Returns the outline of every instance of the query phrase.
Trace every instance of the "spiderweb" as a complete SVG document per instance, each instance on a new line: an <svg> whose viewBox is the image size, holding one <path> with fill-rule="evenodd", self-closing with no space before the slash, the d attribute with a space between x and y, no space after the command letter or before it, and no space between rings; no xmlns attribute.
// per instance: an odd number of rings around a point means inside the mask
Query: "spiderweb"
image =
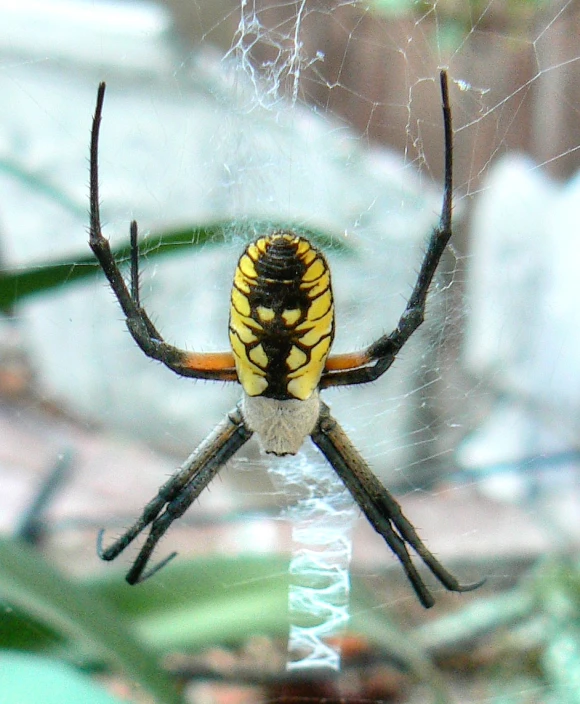
<svg viewBox="0 0 580 704"><path fill-rule="evenodd" d="M131 22L130 40L108 44L110 19L98 24L97 61L83 78L68 74L66 89L52 79L84 42L27 56L44 34L32 23L27 45L13 29L9 54L3 53L2 219L7 264L20 266L60 255L74 268L84 226L87 134L95 83L106 74L111 95L105 110L102 164L102 199L107 234L121 238L129 218L137 216L145 233L163 222L233 221L220 252L208 246L167 263L153 251L144 255L143 296L168 341L190 348L206 350L226 348L228 292L233 265L254 220L283 219L331 232L335 246L330 249L339 325L334 351L359 349L395 324L412 285L427 234L439 216L443 149L437 73L442 65L450 70L455 141L455 233L431 296L427 322L384 381L375 386L329 393L325 397L371 466L400 498L410 519L441 561L476 579L488 574L490 589L511 585L538 554L578 548L576 491L578 410L576 237L574 183L562 186L578 169L580 137L579 12L575 2L357 2L346 0L243 0L212 4L212 18L205 19L201 4L187 0L176 28L187 41L168 58L158 33L137 61L129 49L158 25ZM20 307L15 318L24 327L42 396L124 432L131 431L183 457L237 399L237 391L169 379L132 347L112 298L100 281L89 293L68 291ZM348 619L350 542L353 509L319 456L310 453L275 463L251 455L239 464L271 470L277 511L292 513L299 568L293 571L290 667L340 667L340 648L327 649L331 627L338 635ZM563 645L553 640L546 649L536 694L526 670L509 692L520 701L565 701L557 675ZM380 580L401 570L362 519L357 522L353 554L356 569ZM394 614L413 603L411 591L377 588L380 614ZM124 511L135 516L159 482L154 472L149 485ZM50 188L31 196L24 182L29 175ZM333 547L325 552L320 546L321 527L345 530L325 537ZM257 491L240 482L236 508ZM217 486L207 501L232 508ZM527 154L530 160L513 161L515 151ZM313 603L314 591L331 598Z"/></svg>

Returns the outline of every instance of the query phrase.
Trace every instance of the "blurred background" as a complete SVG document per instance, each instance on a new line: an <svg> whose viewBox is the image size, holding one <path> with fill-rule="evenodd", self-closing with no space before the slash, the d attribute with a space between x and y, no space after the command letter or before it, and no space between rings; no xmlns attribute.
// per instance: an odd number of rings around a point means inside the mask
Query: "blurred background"
<svg viewBox="0 0 580 704"><path fill-rule="evenodd" d="M408 701L579 702L580 696L579 454L580 392L577 211L580 197L579 3L530 1L181 0L162 2L75 0L0 2L0 530L0 688L11 702L109 702ZM339 539L344 552L326 568L341 575L330 611L336 630L324 634L334 664L287 667L289 626L315 629L325 617L305 601L288 609L288 594L312 577L298 574L288 561L321 540L301 534L303 497L328 490L327 465L312 448L289 460L262 455L255 440L244 448L164 538L157 556L180 555L146 584L130 588L123 579L138 551L132 546L111 565L98 560L95 536L104 527L106 545L135 520L159 487L238 400L240 387L181 379L144 356L131 339L119 308L88 248L88 149L97 85L107 81L100 145L101 218L120 261L126 261L130 220L138 219L142 243L141 300L167 341L190 350L225 351L231 276L244 244L257 233L288 225L308 232L330 261L337 309L336 351L358 350L397 325L441 207L444 143L438 73L443 66L449 73L454 132L454 235L432 288L426 321L382 380L371 385L325 391L325 400L383 483L394 493L430 550L463 582L487 581L473 594L449 594L426 575L437 604L427 613L417 601L394 555L351 505Z"/></svg>

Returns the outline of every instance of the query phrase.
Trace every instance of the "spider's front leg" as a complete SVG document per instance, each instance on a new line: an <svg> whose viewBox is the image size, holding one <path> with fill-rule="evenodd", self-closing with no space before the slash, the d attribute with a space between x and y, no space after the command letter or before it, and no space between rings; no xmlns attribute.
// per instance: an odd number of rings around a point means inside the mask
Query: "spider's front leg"
<svg viewBox="0 0 580 704"><path fill-rule="evenodd" d="M96 106L92 124L90 152L90 227L89 244L100 264L125 315L127 326L134 340L145 354L151 358L160 361L177 374L188 377L225 381L238 381L232 354L228 352L212 353L199 353L187 352L165 342L141 304L139 289L139 261L138 228L136 221L131 222L130 231L131 273L129 290L112 252L109 241L102 234L100 214L98 157L100 129L106 84L101 82L98 89Z"/></svg>
<svg viewBox="0 0 580 704"><path fill-rule="evenodd" d="M145 543L127 575L126 579L131 584L143 581L163 567L176 554L173 553L143 575L146 566L157 543L173 522L183 514L207 486L220 469L245 443L253 434L244 423L240 410L237 406L228 415L198 447L175 474L160 488L156 496L146 505L140 518L121 536L107 548L102 546L103 531L99 532L97 550L101 559L108 561L115 559L136 537L151 524L150 532Z"/></svg>
<svg viewBox="0 0 580 704"><path fill-rule="evenodd" d="M447 570L424 545L410 521L403 514L400 505L376 477L335 419L331 416L328 406L323 403L319 420L311 436L312 440L327 458L373 527L384 539L400 561L421 603L427 608L434 606L434 599L419 574L408 552L407 545L415 551L432 573L447 590L457 592L471 591L482 585L483 581L463 585Z"/></svg>
<svg viewBox="0 0 580 704"><path fill-rule="evenodd" d="M452 235L453 152L453 137L451 109L449 99L448 78L446 70L440 70L440 83L444 130L444 188L442 209L438 226L432 231L413 291L394 331L381 337L364 350L357 352L329 356L320 384L322 389L332 386L368 383L382 376L392 365L397 355L412 335L424 321L427 298L430 286L444 251Z"/></svg>
<svg viewBox="0 0 580 704"><path fill-rule="evenodd" d="M92 124L90 152L90 214L89 245L99 262L126 317L128 326L137 343L142 347L147 346L147 355L159 358L160 353L156 348L156 343L164 343L161 336L140 304L138 260L139 256L137 223L133 221L130 228L131 260L131 290L128 289L123 276L116 262L108 240L102 235L100 213L98 153L100 129L106 84L99 83L96 106Z"/></svg>

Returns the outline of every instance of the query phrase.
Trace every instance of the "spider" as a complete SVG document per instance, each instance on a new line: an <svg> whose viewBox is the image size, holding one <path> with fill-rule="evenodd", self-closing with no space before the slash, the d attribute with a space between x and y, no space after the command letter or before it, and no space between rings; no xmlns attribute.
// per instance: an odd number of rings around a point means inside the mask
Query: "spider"
<svg viewBox="0 0 580 704"><path fill-rule="evenodd" d="M421 604L428 609L435 601L409 554L410 547L449 592L473 591L483 583L461 584L428 550L392 495L379 481L320 398L320 391L329 387L373 382L389 369L402 347L423 321L429 287L452 232L452 122L446 70L440 72L444 133L445 164L443 205L438 226L433 231L411 296L395 330L380 337L365 350L329 356L334 334L334 309L329 268L323 255L307 239L290 230L274 231L251 242L238 260L232 287L229 326L230 352L192 353L166 343L141 304L139 286L139 251L137 222L130 223L130 277L127 285L101 229L99 206L98 144L106 83L99 85L90 146L90 244L125 315L128 330L145 355L159 361L180 376L237 383L242 385L242 399L160 489L133 525L110 546L103 548L103 530L99 532L97 548L100 559L112 561L141 533L149 527L148 536L125 578L132 585L143 581L162 569L177 553L146 569L157 543L175 520L182 516L223 466L255 433L266 452L278 455L297 454L307 435L322 452L370 522L398 558Z"/></svg>

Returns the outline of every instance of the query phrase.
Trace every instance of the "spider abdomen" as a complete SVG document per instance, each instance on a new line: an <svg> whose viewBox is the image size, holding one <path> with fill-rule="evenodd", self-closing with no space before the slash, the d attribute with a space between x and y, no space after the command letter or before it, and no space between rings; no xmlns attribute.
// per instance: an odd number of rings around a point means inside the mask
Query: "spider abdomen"
<svg viewBox="0 0 580 704"><path fill-rule="evenodd" d="M229 334L239 380L248 396L263 396L279 400L291 399L306 400L318 386L334 335L334 310L329 268L322 254L305 239L291 232L277 232L258 239L247 247L240 259L235 272L231 300Z"/></svg>
<svg viewBox="0 0 580 704"><path fill-rule="evenodd" d="M320 397L316 390L309 398L304 400L294 399L274 399L261 395L252 397L244 393L241 408L245 424L252 431L256 433L264 450L268 453L280 456L297 454L303 444L306 437L312 433L320 415Z"/></svg>

